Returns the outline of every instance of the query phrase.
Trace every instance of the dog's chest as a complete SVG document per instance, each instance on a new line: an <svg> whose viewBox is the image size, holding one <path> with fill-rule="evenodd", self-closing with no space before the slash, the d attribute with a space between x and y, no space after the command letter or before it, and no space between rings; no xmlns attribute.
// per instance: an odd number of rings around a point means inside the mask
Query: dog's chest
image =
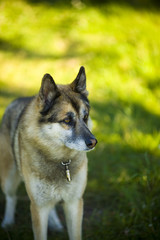
<svg viewBox="0 0 160 240"><path fill-rule="evenodd" d="M62 175L60 179L55 179L51 181L45 178L41 178L41 179L33 174L31 178L30 179L30 188L32 192L32 195L34 199L38 204L39 205L43 205L48 203L51 202L55 203L61 201L61 200L66 201L67 201L71 200L75 198L79 198L82 194L85 188L87 175L86 167L82 167L75 175L71 176L72 180L68 183L65 173L65 169L63 169L64 173L64 175L62 172Z"/></svg>
<svg viewBox="0 0 160 240"><path fill-rule="evenodd" d="M48 202L52 201L56 203L57 202L66 199L68 199L71 195L72 194L70 190L71 187L66 184L66 183L62 186L58 183L53 183L52 185L48 182L44 180L37 179L33 178L35 179L32 179L31 184L32 194L38 205L43 205Z"/></svg>
<svg viewBox="0 0 160 240"><path fill-rule="evenodd" d="M50 203L52 203L54 204L62 200L64 201L68 201L75 198L75 197L79 196L81 191L80 190L75 182L70 183L61 185L57 184L52 184L54 185L49 184L44 181L36 179L33 179L35 180L31 182L32 195L37 204L41 206L42 205Z"/></svg>

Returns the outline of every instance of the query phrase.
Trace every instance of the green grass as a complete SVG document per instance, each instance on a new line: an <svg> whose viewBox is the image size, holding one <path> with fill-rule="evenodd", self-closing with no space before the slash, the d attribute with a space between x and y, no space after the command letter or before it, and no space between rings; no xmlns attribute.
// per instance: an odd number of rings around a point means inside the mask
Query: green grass
<svg viewBox="0 0 160 240"><path fill-rule="evenodd" d="M35 94L39 89L42 76L47 72L51 74L57 83L68 83L74 79L81 65L85 65L87 76L87 84L90 95L90 100L92 108L91 113L94 125L93 131L99 142L95 150L88 154L89 161L88 184L85 195L85 207L83 229L83 235L85 240L121 240L160 239L160 132L160 39L159 35L160 17L158 9L153 7L147 8L136 8L127 4L105 3L100 5L94 4L77 4L71 5L70 1L56 1L53 5L51 1L16 1L2 0L0 6L0 119L6 107L15 97ZM33 239L31 227L31 222L29 208L29 201L22 186L19 191L19 202L16 215L16 225L9 231L0 230L0 239L28 240ZM67 239L66 231L61 234L50 234L48 239ZM0 194L0 220L2 220L4 208L4 196ZM65 218L60 205L58 209L63 222Z"/></svg>

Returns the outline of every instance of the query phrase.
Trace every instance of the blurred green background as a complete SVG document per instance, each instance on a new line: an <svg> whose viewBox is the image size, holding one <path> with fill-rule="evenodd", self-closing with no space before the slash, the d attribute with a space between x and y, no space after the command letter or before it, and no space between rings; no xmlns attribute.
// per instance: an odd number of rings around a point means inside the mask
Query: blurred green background
<svg viewBox="0 0 160 240"><path fill-rule="evenodd" d="M57 83L69 83L74 79L81 65L85 66L87 77L87 85L90 93L91 111L94 126L93 131L99 142L95 150L88 154L89 161L88 184L84 198L85 202L83 228L83 240L121 240L125 239L142 240L160 239L160 107L160 19L159 2L146 0L118 1L74 0L70 1L0 0L0 120L7 105L16 97L36 94L39 90L42 77L46 72L50 73ZM15 226L11 229L5 231L0 228L0 239L7 240L28 240L33 239L32 233L28 199L23 186L19 189L19 194ZM62 234L55 233L49 234L49 239L67 239L66 229ZM0 221L2 221L4 209L4 196L0 193ZM64 225L65 223L62 208L58 205L58 210Z"/></svg>

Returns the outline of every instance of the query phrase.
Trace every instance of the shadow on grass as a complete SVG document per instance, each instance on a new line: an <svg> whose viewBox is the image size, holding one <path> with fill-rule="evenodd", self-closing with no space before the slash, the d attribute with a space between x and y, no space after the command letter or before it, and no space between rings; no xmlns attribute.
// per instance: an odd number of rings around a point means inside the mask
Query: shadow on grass
<svg viewBox="0 0 160 240"><path fill-rule="evenodd" d="M25 48L23 45L23 48L19 42L18 45L12 42L7 41L1 38L0 39L0 50L4 51L5 52L10 52L14 54L16 53L17 54L21 57L23 58L34 59L53 59L51 60L65 59L79 56L79 57L84 55L86 54L80 53L77 54L77 52L73 50L76 49L75 45L80 45L80 42L71 41L68 48L65 53L66 54L61 55L51 54L42 54L38 52L34 51L31 51Z"/></svg>
<svg viewBox="0 0 160 240"><path fill-rule="evenodd" d="M30 3L35 4L43 3L46 4L51 7L55 5L60 7L65 6L69 7L72 5L77 7L78 8L83 7L82 3L83 4L84 4L97 7L103 7L105 4L105 6L109 4L115 4L119 5L123 7L125 6L129 6L135 9L140 10L147 10L151 11L155 10L158 11L160 7L160 3L159 0L99 0L101 1L95 0L26 0Z"/></svg>
<svg viewBox="0 0 160 240"><path fill-rule="evenodd" d="M152 89L150 90L154 91L158 89L160 89L160 78L155 78L157 79L146 79L145 83L147 87L147 88Z"/></svg>
<svg viewBox="0 0 160 240"><path fill-rule="evenodd" d="M136 129L141 132L145 133L149 133L151 134L155 131L159 131L160 129L160 115L157 115L150 112L141 105L137 103L132 103L126 102L118 99L114 99L106 102L92 102L91 105L92 106L94 111L92 113L93 117L96 121L98 126L96 130L98 132L96 133L101 132L105 133L107 138L107 134L113 133L117 133L123 136L126 129L131 130Z"/></svg>
<svg viewBox="0 0 160 240"><path fill-rule="evenodd" d="M100 239L129 239L147 239L159 239L160 235L160 217L159 200L160 198L159 177L160 159L151 154L144 152L136 152L134 148L127 146L115 144L109 144L102 146L97 146L97 149L89 154L89 168L88 185L86 193L86 208L90 206L90 211L88 228L99 229L92 234L93 239L98 239L98 233L102 238Z"/></svg>
<svg viewBox="0 0 160 240"><path fill-rule="evenodd" d="M10 89L10 91L3 88L1 88L0 91L0 97L4 98L5 99L15 99L21 96L25 95L25 94L19 91L11 89L13 90L11 91Z"/></svg>

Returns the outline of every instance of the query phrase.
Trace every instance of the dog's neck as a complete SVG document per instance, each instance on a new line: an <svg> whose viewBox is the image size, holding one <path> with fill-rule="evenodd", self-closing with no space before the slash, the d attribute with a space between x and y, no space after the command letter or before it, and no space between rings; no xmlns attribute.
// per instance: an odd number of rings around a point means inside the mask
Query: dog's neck
<svg viewBox="0 0 160 240"><path fill-rule="evenodd" d="M74 177L74 176L81 167L81 166L86 159L85 155L87 154L84 152L79 152L70 150L70 152L68 149L68 154L64 154L60 156L57 155L57 152L55 155L47 154L41 149L42 150L37 151L37 156L34 158L39 160L37 161L33 161L33 165L31 166L32 170L33 173L34 171L37 175L37 168L39 175L38 173L40 179L45 179L49 181L49 182L60 181L68 182L69 183ZM67 166L64 164L69 163Z"/></svg>

